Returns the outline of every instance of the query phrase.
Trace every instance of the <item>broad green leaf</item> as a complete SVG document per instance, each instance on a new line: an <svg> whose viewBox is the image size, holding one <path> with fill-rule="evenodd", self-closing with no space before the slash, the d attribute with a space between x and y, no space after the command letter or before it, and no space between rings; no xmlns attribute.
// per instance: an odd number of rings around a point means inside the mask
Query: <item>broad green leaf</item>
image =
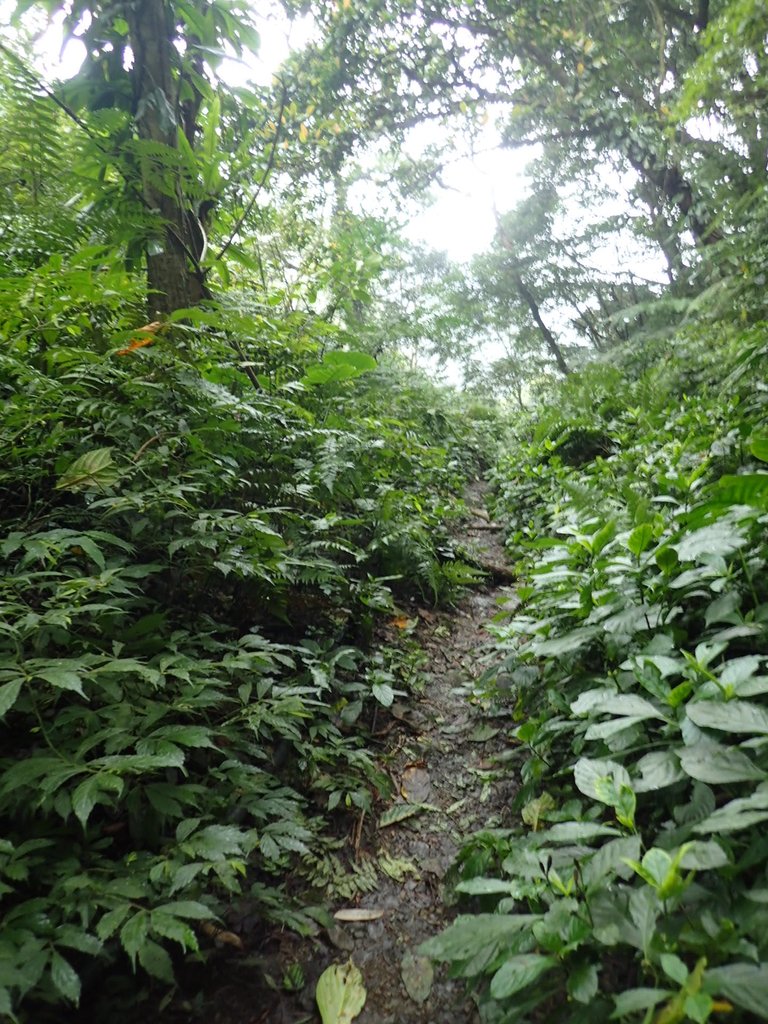
<svg viewBox="0 0 768 1024"><path fill-rule="evenodd" d="M676 753L670 750L652 751L640 758L634 766L634 770L637 774L632 778L632 785L635 792L640 793L662 789L679 781L685 776Z"/></svg>
<svg viewBox="0 0 768 1024"><path fill-rule="evenodd" d="M587 690L580 693L577 699L570 703L570 710L573 715L579 716L590 712L604 705L607 700L617 695L617 692L615 688L599 688Z"/></svg>
<svg viewBox="0 0 768 1024"><path fill-rule="evenodd" d="M684 852L679 865L686 870L711 870L725 866L730 862L727 854L721 845L714 840L708 841L697 841L686 843Z"/></svg>
<svg viewBox="0 0 768 1024"><path fill-rule="evenodd" d="M567 983L567 990L570 997L577 1002L587 1005L591 1003L598 991L598 968L596 964L586 962L569 971Z"/></svg>
<svg viewBox="0 0 768 1024"><path fill-rule="evenodd" d="M619 1019L654 1007L674 994L671 990L651 988L633 988L626 991L614 997L615 1008L610 1019Z"/></svg>
<svg viewBox="0 0 768 1024"><path fill-rule="evenodd" d="M654 536L654 531L651 523L642 523L631 531L626 543L630 552L637 557L644 552L652 541Z"/></svg>
<svg viewBox="0 0 768 1024"><path fill-rule="evenodd" d="M550 826L546 831L538 833L549 843L572 843L600 837L620 835L619 831L613 827L593 822L562 822Z"/></svg>
<svg viewBox="0 0 768 1024"><path fill-rule="evenodd" d="M682 658L665 655L651 655L643 654L625 663L621 668L634 668L636 663L641 667L647 664L654 666L658 671L663 680L671 676L682 674L686 667L686 661Z"/></svg>
<svg viewBox="0 0 768 1024"><path fill-rule="evenodd" d="M582 872L587 890L602 889L616 876L623 878L631 878L632 871L627 862L639 860L641 852L641 840L639 836L626 836L613 839L600 847L592 856L585 860L582 866Z"/></svg>
<svg viewBox="0 0 768 1024"><path fill-rule="evenodd" d="M84 931L79 925L70 925L64 924L57 928L56 945L62 945L93 956L97 955L103 950L103 944L96 936Z"/></svg>
<svg viewBox="0 0 768 1024"><path fill-rule="evenodd" d="M610 782L616 791L623 785L631 786L629 774L621 764L610 760L604 760L581 758L574 767L574 780L577 787L583 794L604 803L613 804L613 800L607 794L605 786L606 782Z"/></svg>
<svg viewBox="0 0 768 1024"><path fill-rule="evenodd" d="M113 935L133 910L130 904L126 903L107 912L101 917L96 926L96 933L101 940L105 941Z"/></svg>
<svg viewBox="0 0 768 1024"><path fill-rule="evenodd" d="M557 656L575 651L592 641L598 631L593 627L582 627L571 630L560 637L544 640L531 640L531 648L538 656Z"/></svg>
<svg viewBox="0 0 768 1024"><path fill-rule="evenodd" d="M684 1010L688 1017L696 1024L707 1024L713 1009L714 1003L711 997L703 992L696 992L685 997Z"/></svg>
<svg viewBox="0 0 768 1024"><path fill-rule="evenodd" d="M603 700L594 704L590 710L599 714L612 714L622 716L631 716L638 719L655 717L664 720L665 716L658 708L647 699L635 694L616 694L608 696Z"/></svg>
<svg viewBox="0 0 768 1024"><path fill-rule="evenodd" d="M764 462L768 462L768 437L764 436L750 438L749 447L750 453L756 458Z"/></svg>
<svg viewBox="0 0 768 1024"><path fill-rule="evenodd" d="M762 508L768 507L768 474L746 474L744 475L725 475L718 480L717 489L717 500L732 505L752 505Z"/></svg>
<svg viewBox="0 0 768 1024"><path fill-rule="evenodd" d="M91 812L97 803L111 803L115 797L119 797L123 793L124 781L116 775L105 774L90 776L77 786L72 795L72 808L81 825L85 828Z"/></svg>
<svg viewBox="0 0 768 1024"><path fill-rule="evenodd" d="M325 354L322 363L309 367L301 381L303 385L309 387L352 380L376 368L377 364L375 359L367 354L359 352L332 351Z"/></svg>
<svg viewBox="0 0 768 1024"><path fill-rule="evenodd" d="M19 696L23 683L23 678L20 677L0 686L0 718L12 708Z"/></svg>
<svg viewBox="0 0 768 1024"><path fill-rule="evenodd" d="M743 781L762 780L766 773L755 764L746 753L736 748L727 747L711 742L704 741L677 751L683 771L692 778L712 784L724 784Z"/></svg>
<svg viewBox="0 0 768 1024"><path fill-rule="evenodd" d="M755 1014L763 1020L768 1019L768 965L764 964L757 965L749 963L735 963L730 965L709 969L705 972L703 987L706 992L714 996L724 996L734 1004Z"/></svg>
<svg viewBox="0 0 768 1024"><path fill-rule="evenodd" d="M247 834L237 826L217 825L210 825L193 834L186 841L199 857L213 861L221 861L229 855L243 855L244 851L243 845L247 838Z"/></svg>
<svg viewBox="0 0 768 1024"><path fill-rule="evenodd" d="M610 520L591 537L590 544L590 549L593 555L599 555L600 553L615 536L617 531L617 526L615 520Z"/></svg>
<svg viewBox="0 0 768 1024"><path fill-rule="evenodd" d="M518 949L520 943L530 943L530 929L534 922L540 919L540 915L487 914L459 915L450 926L441 933L421 944L418 953L440 960L450 961L465 960L478 954L481 950Z"/></svg>
<svg viewBox="0 0 768 1024"><path fill-rule="evenodd" d="M518 888L518 883L502 879L481 877L475 877L458 883L455 887L456 891L464 893L468 895L477 895L508 894Z"/></svg>
<svg viewBox="0 0 768 1024"><path fill-rule="evenodd" d="M724 702L709 700L705 701L689 702L686 706L686 713L689 719L701 728L708 728L731 733L768 734L768 710L751 702L735 700Z"/></svg>
<svg viewBox="0 0 768 1024"><path fill-rule="evenodd" d="M165 914L158 910L152 910L151 915L151 930L154 934L178 943L185 950L195 951L200 947L195 934L189 925L182 919Z"/></svg>
<svg viewBox="0 0 768 1024"><path fill-rule="evenodd" d="M329 352L324 355L323 360L327 364L335 366L351 366L360 373L369 372L375 369L378 365L376 359L367 353L356 351L335 350Z"/></svg>
<svg viewBox="0 0 768 1024"><path fill-rule="evenodd" d="M667 545L658 548L654 554L655 561L659 568L666 574L671 573L679 562L679 558L675 549L671 545Z"/></svg>
<svg viewBox="0 0 768 1024"><path fill-rule="evenodd" d="M713 600L708 606L705 613L705 624L710 625L717 623L723 623L738 624L741 620L738 610L741 604L741 596L735 591L731 591Z"/></svg>
<svg viewBox="0 0 768 1024"><path fill-rule="evenodd" d="M693 827L694 831L701 834L737 831L759 823L768 819L768 783L761 783L750 797L734 799L716 810L706 818Z"/></svg>
<svg viewBox="0 0 768 1024"><path fill-rule="evenodd" d="M715 523L684 534L681 540L674 542L673 546L676 550L681 561L695 561L703 557L707 560L713 556L725 557L740 549L747 541L747 536L743 530L735 525L727 523Z"/></svg>
<svg viewBox="0 0 768 1024"><path fill-rule="evenodd" d="M632 863L631 867L650 885L660 890L668 879L673 868L673 859L667 851L653 846L644 855L641 861Z"/></svg>
<svg viewBox="0 0 768 1024"><path fill-rule="evenodd" d="M135 913L122 927L120 931L120 939L123 947L134 964L138 953L147 939L150 921L149 912L141 910Z"/></svg>
<svg viewBox="0 0 768 1024"><path fill-rule="evenodd" d="M600 740L606 740L646 720L651 716L643 715L645 716L630 716L613 718L601 723L595 723L588 728L585 734L585 740L589 741Z"/></svg>
<svg viewBox="0 0 768 1024"><path fill-rule="evenodd" d="M664 953L659 958L661 966L665 974L679 985L683 986L687 980L689 972L686 966L680 958L674 954Z"/></svg>
<svg viewBox="0 0 768 1024"><path fill-rule="evenodd" d="M647 959L649 949L657 930L657 922L661 909L660 890L648 886L632 889L629 901L629 912L632 922L637 930L636 937L629 938L630 942L643 952Z"/></svg>
<svg viewBox="0 0 768 1024"><path fill-rule="evenodd" d="M155 907L155 909L165 914L172 915L178 917L207 921L215 919L216 915L212 912L210 908L199 902L195 901L176 901Z"/></svg>
<svg viewBox="0 0 768 1024"><path fill-rule="evenodd" d="M391 686L386 683L373 683L371 691L373 696L383 707L390 707L393 703L395 694Z"/></svg>
<svg viewBox="0 0 768 1024"><path fill-rule="evenodd" d="M172 985L175 981L171 958L165 949L156 942L147 938L138 949L138 960L142 967L153 977Z"/></svg>
<svg viewBox="0 0 768 1024"><path fill-rule="evenodd" d="M491 996L498 1000L505 999L531 984L541 975L557 964L556 958L537 954L520 954L510 958L500 967L491 980L490 987Z"/></svg>
<svg viewBox="0 0 768 1024"><path fill-rule="evenodd" d="M323 972L318 980L315 995L323 1024L349 1024L363 1009L366 999L366 993L361 972L350 959L345 965L332 965Z"/></svg>
<svg viewBox="0 0 768 1024"><path fill-rule="evenodd" d="M749 682L758 670L763 659L756 654L730 659L723 668L719 676L720 684L728 688L734 688L737 693L741 685Z"/></svg>
<svg viewBox="0 0 768 1024"><path fill-rule="evenodd" d="M79 976L69 962L56 951L51 954L50 968L51 980L55 988L69 1001L77 1004L80 998L81 984Z"/></svg>
<svg viewBox="0 0 768 1024"><path fill-rule="evenodd" d="M194 748L215 748L212 730L204 726L181 725L163 727L147 737L146 742L150 742L155 737L160 737L173 743Z"/></svg>
<svg viewBox="0 0 768 1024"><path fill-rule="evenodd" d="M82 689L82 680L79 674L75 671L67 667L51 665L52 666L36 669L35 676L41 678L58 689L66 690L75 692L84 697L86 697Z"/></svg>
<svg viewBox="0 0 768 1024"><path fill-rule="evenodd" d="M74 461L60 477L56 485L56 489L75 491L108 487L119 479L119 473L113 462L112 453L112 448L103 448L87 453Z"/></svg>

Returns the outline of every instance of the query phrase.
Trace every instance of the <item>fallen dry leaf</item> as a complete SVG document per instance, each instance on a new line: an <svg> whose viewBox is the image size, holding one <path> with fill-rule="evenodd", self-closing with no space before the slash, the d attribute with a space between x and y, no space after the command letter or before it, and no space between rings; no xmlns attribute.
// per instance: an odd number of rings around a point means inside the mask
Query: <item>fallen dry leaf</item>
<svg viewBox="0 0 768 1024"><path fill-rule="evenodd" d="M412 628L416 625L417 620L404 615L400 615L390 619L390 625L391 625L400 630L404 630Z"/></svg>
<svg viewBox="0 0 768 1024"><path fill-rule="evenodd" d="M429 774L424 768L414 765L407 768L403 771L400 789L401 795L407 800L414 803L424 803L430 799L432 788Z"/></svg>
<svg viewBox="0 0 768 1024"><path fill-rule="evenodd" d="M239 950L244 950L244 945L240 937L235 933L220 928L212 922L203 922L200 926L201 932L208 937L223 944L231 946Z"/></svg>
<svg viewBox="0 0 768 1024"><path fill-rule="evenodd" d="M379 909L357 908L342 908L333 914L334 919L347 922L365 922L377 920L384 916L384 911Z"/></svg>

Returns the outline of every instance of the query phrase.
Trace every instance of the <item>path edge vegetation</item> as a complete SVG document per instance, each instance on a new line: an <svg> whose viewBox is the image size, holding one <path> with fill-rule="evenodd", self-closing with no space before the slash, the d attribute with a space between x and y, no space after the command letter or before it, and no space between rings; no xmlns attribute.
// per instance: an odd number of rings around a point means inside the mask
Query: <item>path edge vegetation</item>
<svg viewBox="0 0 768 1024"><path fill-rule="evenodd" d="M573 375L553 392L541 410L519 424L515 443L494 469L496 516L508 524L508 548L521 573L514 597L489 627L496 642L495 672L503 681L490 711L509 716L510 751L501 770L519 778L519 790L502 827L479 832L466 842L455 867L454 890L461 913L447 931L424 944L422 951L446 963L475 990L484 1021L653 1021L768 1020L768 957L764 928L768 883L766 719L766 523L768 484L764 389L753 384L764 377L767 353L765 328L749 329L691 329L640 367L630 350Z"/></svg>

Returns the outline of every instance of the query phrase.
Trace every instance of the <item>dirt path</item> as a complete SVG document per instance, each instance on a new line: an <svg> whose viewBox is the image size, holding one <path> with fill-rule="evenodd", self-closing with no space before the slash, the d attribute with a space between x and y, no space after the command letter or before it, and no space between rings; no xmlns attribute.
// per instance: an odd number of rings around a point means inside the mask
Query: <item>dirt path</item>
<svg viewBox="0 0 768 1024"><path fill-rule="evenodd" d="M472 518L456 531L455 542L490 569L488 586L471 591L453 610L435 612L413 606L408 616L416 622L411 635L427 656L422 692L378 718L376 760L394 781L394 800L360 819L351 836L330 856L331 873L324 896L333 911L368 912L376 918L368 921L340 921L305 940L288 931L268 939L264 948L223 964L221 983L208 993L206 1024L314 1024L318 1019L314 996L316 979L330 964L352 960L362 973L367 994L366 1005L354 1024L473 1024L478 1021L472 1002L464 998L463 983L449 979L416 952L420 944L446 927L456 914L445 898L450 888L446 876L465 837L479 829L503 825L511 793L509 778L499 771L495 756L506 748L506 718L490 718L478 697L484 673L494 670L493 645L484 625L511 596L500 530L488 520L484 507L484 486L475 483L466 494ZM254 985L255 977L272 977L274 987L271 994ZM401 815L410 815L388 825L387 819ZM399 633L393 624L391 640Z"/></svg>
<svg viewBox="0 0 768 1024"><path fill-rule="evenodd" d="M503 728L483 714L481 706L470 699L482 674L492 666L492 645L483 626L510 594L507 588L492 586L469 594L452 612L419 611L416 638L429 657L428 680L421 697L402 709L378 756L397 786L396 807L404 814L416 804L423 809L399 823L381 826L387 815L379 812L378 825L365 823L359 845L359 855L385 867L373 889L354 901L354 908L383 913L379 919L365 923L345 923L329 934L337 949L314 948L314 963L303 965L306 975L314 975L328 965L350 957L361 971L367 991L366 1006L356 1021L363 1024L466 1024L477 1020L472 1003L464 1000L462 984L446 978L416 953L419 944L448 925L456 912L445 902L445 879L463 838L476 830L499 825L510 794L507 781L498 777L493 755L506 747ZM495 577L506 574L501 534L489 521L483 507L483 487L474 484L467 497L473 516L455 539L477 555L479 563L496 567Z"/></svg>

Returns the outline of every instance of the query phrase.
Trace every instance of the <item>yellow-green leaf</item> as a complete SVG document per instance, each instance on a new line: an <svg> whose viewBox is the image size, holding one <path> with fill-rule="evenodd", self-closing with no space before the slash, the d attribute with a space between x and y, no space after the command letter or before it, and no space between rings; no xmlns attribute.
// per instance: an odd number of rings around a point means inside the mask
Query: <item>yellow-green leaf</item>
<svg viewBox="0 0 768 1024"><path fill-rule="evenodd" d="M316 999L323 1024L349 1024L363 1009L366 999L366 993L361 972L350 959L346 964L335 964L326 969L318 980L316 990Z"/></svg>

